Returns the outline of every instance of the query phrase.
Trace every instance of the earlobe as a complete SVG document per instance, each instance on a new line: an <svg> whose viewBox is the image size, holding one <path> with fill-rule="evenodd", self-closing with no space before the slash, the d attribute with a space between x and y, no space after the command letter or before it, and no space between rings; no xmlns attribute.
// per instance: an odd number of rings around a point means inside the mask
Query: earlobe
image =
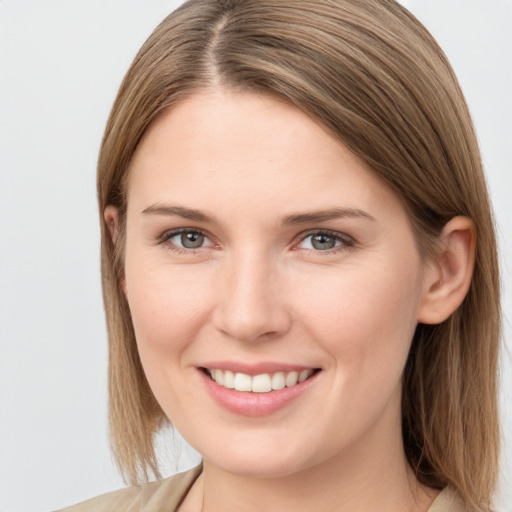
<svg viewBox="0 0 512 512"><path fill-rule="evenodd" d="M118 209L111 205L110 205L105 208L104 213L104 218L105 222L109 229L112 241L115 246L118 236Z"/></svg>
<svg viewBox="0 0 512 512"><path fill-rule="evenodd" d="M452 219L446 224L441 233L439 242L440 250L436 261L429 265L425 273L422 295L422 300L418 317L418 322L426 324L439 324L448 318L462 303L469 289L473 272L475 256L476 230L472 221L466 217L459 216Z"/></svg>

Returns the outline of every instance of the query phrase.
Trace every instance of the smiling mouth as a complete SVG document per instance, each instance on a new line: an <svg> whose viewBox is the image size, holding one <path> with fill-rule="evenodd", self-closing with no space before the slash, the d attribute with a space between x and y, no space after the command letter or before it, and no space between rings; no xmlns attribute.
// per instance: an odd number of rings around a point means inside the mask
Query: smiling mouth
<svg viewBox="0 0 512 512"><path fill-rule="evenodd" d="M203 370L217 385L229 389L233 389L237 391L257 393L266 393L292 387L305 381L319 371L319 369L305 369L301 371L280 371L273 373L264 373L253 376L238 372L233 372L229 370L203 368Z"/></svg>

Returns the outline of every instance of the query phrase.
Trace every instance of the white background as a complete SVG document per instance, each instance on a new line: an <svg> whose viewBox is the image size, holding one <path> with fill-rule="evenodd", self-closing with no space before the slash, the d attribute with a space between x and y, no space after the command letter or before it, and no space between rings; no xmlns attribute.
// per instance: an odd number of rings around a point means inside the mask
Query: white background
<svg viewBox="0 0 512 512"><path fill-rule="evenodd" d="M122 486L108 450L106 418L106 342L99 275L99 234L95 197L95 163L104 125L117 88L136 51L159 21L181 2L168 0L0 0L0 481L0 512L24 512L52 510ZM460 79L476 123L497 217L503 266L505 315L511 310L512 296L512 228L512 0L407 0L402 1L430 29L448 55ZM512 512L512 328L506 319L502 390L503 427L506 442L499 510ZM179 464L180 469L195 463L194 454L184 449ZM167 474L176 470L176 463L166 463Z"/></svg>

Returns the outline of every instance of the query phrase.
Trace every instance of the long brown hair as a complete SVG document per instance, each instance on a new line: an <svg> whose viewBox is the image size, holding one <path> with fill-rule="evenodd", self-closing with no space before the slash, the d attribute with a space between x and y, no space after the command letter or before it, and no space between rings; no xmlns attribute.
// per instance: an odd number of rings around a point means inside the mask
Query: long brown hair
<svg viewBox="0 0 512 512"><path fill-rule="evenodd" d="M98 162L98 188L100 217L108 204L118 207L120 216L119 237L114 247L107 227L102 219L102 265L103 287L110 344L110 420L113 451L124 475L132 484L159 472L153 438L166 420L147 383L137 351L128 305L122 291L126 182L131 159L144 132L159 113L201 89L216 86L273 95L304 110L370 166L402 199L409 214L422 255L433 258L436 238L447 221L458 214L472 218L477 230L476 261L471 287L461 307L441 325L418 325L404 373L402 410L404 447L410 464L420 482L437 489L449 485L457 490L470 511L488 510L498 471L499 437L497 402L497 362L500 333L500 291L494 226L479 151L470 115L452 68L431 35L408 11L392 0L218 0L190 0L161 22L140 50L121 85L107 125Z"/></svg>

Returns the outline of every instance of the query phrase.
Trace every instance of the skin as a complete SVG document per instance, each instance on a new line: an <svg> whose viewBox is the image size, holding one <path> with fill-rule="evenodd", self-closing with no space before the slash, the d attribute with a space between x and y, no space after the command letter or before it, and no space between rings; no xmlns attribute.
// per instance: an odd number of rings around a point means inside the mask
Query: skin
<svg viewBox="0 0 512 512"><path fill-rule="evenodd" d="M458 216L442 231L442 254L437 263L422 261L403 203L366 165L300 110L271 98L216 89L200 92L162 114L147 131L131 163L128 192L124 288L131 312L141 359L154 394L171 422L203 457L205 470L180 510L204 511L311 511L426 511L437 493L418 484L405 460L400 427L401 377L417 322L441 322L460 304L470 283L474 235L470 221ZM200 369L207 361L278 362L321 369L305 392L275 413L249 418L224 409L207 394ZM284 221L293 215L334 209L349 210L353 214L327 219ZM205 234L203 246L184 250L178 228ZM312 236L326 230L333 249L317 250ZM109 206L104 215L116 239L117 211ZM206 218L184 218L174 207L199 210Z"/></svg>

